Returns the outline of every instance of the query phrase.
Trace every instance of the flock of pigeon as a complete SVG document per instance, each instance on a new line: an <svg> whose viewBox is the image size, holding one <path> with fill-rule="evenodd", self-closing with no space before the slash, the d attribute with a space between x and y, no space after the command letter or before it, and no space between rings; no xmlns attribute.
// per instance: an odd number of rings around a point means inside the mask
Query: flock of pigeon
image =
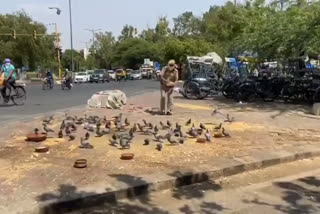
<svg viewBox="0 0 320 214"><path fill-rule="evenodd" d="M175 145L184 144L188 137L195 138L197 139L203 135L206 142L211 142L211 136L208 128L204 124L200 123L199 129L195 127L190 118L184 125L191 128L184 134L182 130L182 126L178 123L174 125L167 119L166 123L161 122L157 125L154 124L143 119L141 124L137 123L133 124L131 127L128 118L124 118L122 112L118 115L113 117L109 121L106 117L102 118L98 116L85 116L84 118L75 116L70 116L66 114L64 119L61 124L58 134L58 138L68 137L69 142L75 140L75 133L80 125L86 130L85 136L80 138L80 148L87 149L91 149L95 147L89 142L90 136L94 134L95 137L101 137L107 135L113 136L109 140L110 146L116 147L122 149L129 149L132 143L136 133L146 136L144 140L144 146L150 145L151 141L157 142L156 147L158 151L162 150L164 141L167 141L171 144ZM214 137L230 137L222 125L222 122L214 128ZM52 124L53 116L50 116L49 118L42 121L43 129L45 133L54 132L48 125ZM225 122L230 123L234 121L234 118L230 118L228 114ZM40 131L37 128L33 131L37 134ZM216 113L214 110L213 114Z"/></svg>

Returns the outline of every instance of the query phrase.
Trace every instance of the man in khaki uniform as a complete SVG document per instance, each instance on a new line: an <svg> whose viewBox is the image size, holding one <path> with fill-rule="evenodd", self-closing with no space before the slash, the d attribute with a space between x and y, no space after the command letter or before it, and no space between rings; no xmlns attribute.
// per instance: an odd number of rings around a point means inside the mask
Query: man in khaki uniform
<svg viewBox="0 0 320 214"><path fill-rule="evenodd" d="M175 86L178 81L178 70L176 69L176 65L174 60L170 60L168 63L168 67L167 65L162 71L160 75L161 91L161 95L160 106L161 114L168 115L172 115L173 99L173 90Z"/></svg>

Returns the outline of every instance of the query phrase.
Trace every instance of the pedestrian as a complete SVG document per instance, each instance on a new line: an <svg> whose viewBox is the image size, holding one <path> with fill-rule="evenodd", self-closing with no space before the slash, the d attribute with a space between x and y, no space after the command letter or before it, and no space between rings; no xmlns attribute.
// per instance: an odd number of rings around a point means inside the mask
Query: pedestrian
<svg viewBox="0 0 320 214"><path fill-rule="evenodd" d="M168 62L168 66L167 66L161 71L160 75L161 93L160 108L161 114L166 115L172 115L173 101L173 90L175 86L178 81L178 72L176 68L175 60L171 60Z"/></svg>
<svg viewBox="0 0 320 214"><path fill-rule="evenodd" d="M8 103L10 94L8 96L7 90L8 88L11 94L11 88L15 88L16 73L15 68L11 63L11 60L7 58L4 61L4 63L1 68L0 75L4 74L4 86L1 90L1 93L5 103Z"/></svg>

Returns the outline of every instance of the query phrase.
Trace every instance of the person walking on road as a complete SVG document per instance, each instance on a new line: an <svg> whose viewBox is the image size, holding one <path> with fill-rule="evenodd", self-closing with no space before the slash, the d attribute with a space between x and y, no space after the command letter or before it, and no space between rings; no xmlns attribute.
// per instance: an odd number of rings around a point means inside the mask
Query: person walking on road
<svg viewBox="0 0 320 214"><path fill-rule="evenodd" d="M16 73L15 68L11 63L11 60L7 58L4 61L4 63L1 68L0 75L1 77L3 73L4 75L4 86L1 90L1 94L3 98L5 103L8 103L10 94L8 96L7 94L7 90L8 88L11 93L11 88L15 88Z"/></svg>
<svg viewBox="0 0 320 214"><path fill-rule="evenodd" d="M161 114L166 115L172 115L173 101L173 91L175 86L178 81L178 72L176 68L175 60L171 60L168 62L168 66L167 66L161 71L160 76L160 81L161 87L160 89L161 93L160 108Z"/></svg>

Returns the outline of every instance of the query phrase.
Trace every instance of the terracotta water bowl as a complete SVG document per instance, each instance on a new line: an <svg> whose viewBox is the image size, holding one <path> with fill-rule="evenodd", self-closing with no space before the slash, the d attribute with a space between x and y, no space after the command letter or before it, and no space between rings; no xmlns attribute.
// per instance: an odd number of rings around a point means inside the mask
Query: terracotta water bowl
<svg viewBox="0 0 320 214"><path fill-rule="evenodd" d="M125 153L121 155L120 159L125 160L129 160L133 159L134 155L133 153Z"/></svg>
<svg viewBox="0 0 320 214"><path fill-rule="evenodd" d="M74 168L86 168L87 166L87 160L85 159L80 159L76 160L74 164Z"/></svg>
<svg viewBox="0 0 320 214"><path fill-rule="evenodd" d="M35 152L40 153L45 153L49 151L49 146L40 146L35 148Z"/></svg>
<svg viewBox="0 0 320 214"><path fill-rule="evenodd" d="M27 141L34 142L41 142L47 139L47 135L45 133L41 133L35 134L36 133L32 133L30 134L29 134L25 137L27 137Z"/></svg>

